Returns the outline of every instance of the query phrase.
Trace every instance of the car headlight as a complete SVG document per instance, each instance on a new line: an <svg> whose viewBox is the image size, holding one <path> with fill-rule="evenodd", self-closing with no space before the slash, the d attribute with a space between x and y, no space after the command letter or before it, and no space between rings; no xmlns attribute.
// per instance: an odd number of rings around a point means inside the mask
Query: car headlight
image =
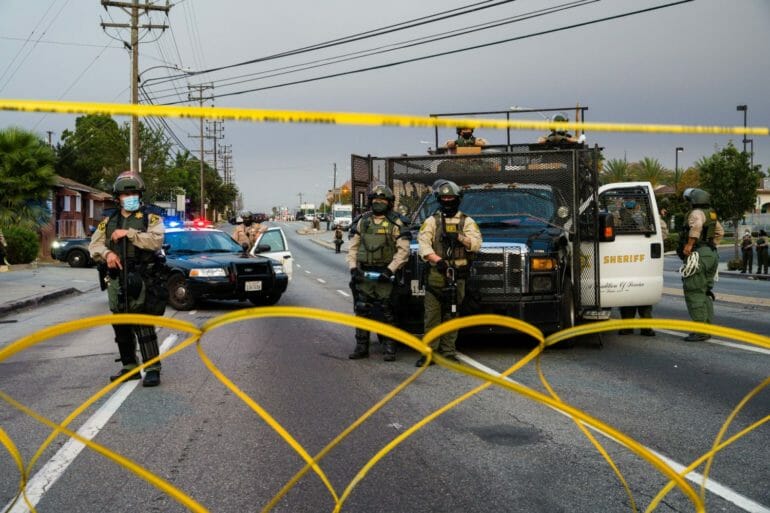
<svg viewBox="0 0 770 513"><path fill-rule="evenodd" d="M200 269L193 269L189 272L191 277L226 277L226 272L224 268L202 268Z"/></svg>
<svg viewBox="0 0 770 513"><path fill-rule="evenodd" d="M62 242L58 241L53 241L52 245L52 248L57 249L63 246L64 245Z"/></svg>
<svg viewBox="0 0 770 513"><path fill-rule="evenodd" d="M282 264L273 264L273 267L275 274L284 274L285 272Z"/></svg>
<svg viewBox="0 0 770 513"><path fill-rule="evenodd" d="M552 290L552 280L550 276L536 276L532 278L530 287L532 292L539 293L548 292Z"/></svg>

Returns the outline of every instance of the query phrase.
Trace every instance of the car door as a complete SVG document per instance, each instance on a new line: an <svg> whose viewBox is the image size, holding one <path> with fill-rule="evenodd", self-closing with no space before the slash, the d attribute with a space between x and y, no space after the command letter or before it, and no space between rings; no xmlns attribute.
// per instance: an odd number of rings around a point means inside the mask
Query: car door
<svg viewBox="0 0 770 513"><path fill-rule="evenodd" d="M274 259L282 264L284 271L290 280L292 279L293 265L293 258L289 248L287 240L283 231L280 227L269 227L267 230L259 235L252 251L252 254L256 254ZM257 253L256 248L260 245L269 245L271 250Z"/></svg>
<svg viewBox="0 0 770 513"><path fill-rule="evenodd" d="M628 182L603 185L599 190L599 199L600 209L613 214L615 229L615 241L599 244L600 291L601 306L605 308L610 307L652 305L660 302L663 286L663 241L660 217L652 185L648 182Z"/></svg>

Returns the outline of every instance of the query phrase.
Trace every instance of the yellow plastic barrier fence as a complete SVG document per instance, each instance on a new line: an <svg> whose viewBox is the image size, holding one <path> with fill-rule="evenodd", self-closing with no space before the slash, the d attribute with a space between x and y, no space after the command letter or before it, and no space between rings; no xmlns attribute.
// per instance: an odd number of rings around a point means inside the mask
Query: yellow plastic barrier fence
<svg viewBox="0 0 770 513"><path fill-rule="evenodd" d="M697 134L723 134L763 136L770 136L770 128L763 127L645 124L586 122L570 122L558 123L540 120L503 120L472 118L459 118L370 113L256 109L217 107L169 106L130 104L9 99L0 99L0 110L30 112L42 112L64 114L99 114L117 116L151 116L205 118L220 118L232 120L257 122L407 127L444 127L453 129L457 126L468 126L476 128L530 130L565 129L586 131Z"/></svg>
<svg viewBox="0 0 770 513"><path fill-rule="evenodd" d="M98 391L59 423L41 416L0 390L0 399L39 422L51 428L51 433L26 465L11 437L0 427L0 443L11 456L20 473L18 496L34 511L26 495L27 481L35 464L43 452L60 433L73 438L99 454L132 472L192 511L199 512L208 511L205 507L171 484L138 464L93 441L85 439L67 428L85 410L143 368L173 355L194 344L203 363L219 381L270 426L305 462L305 466L290 479L262 509L269 512L306 473L312 470L326 486L334 502L334 512L340 511L348 497L373 467L402 442L443 414L492 385L505 389L568 415L589 439L614 471L627 493L632 511L638 511L632 492L620 470L600 443L587 429L598 431L642 458L669 480L645 510L652 512L671 489L676 486L692 503L695 511L705 512L705 482L716 454L770 420L770 414L724 441L725 433L742 408L770 384L770 376L743 398L727 418L709 450L679 474L634 439L587 413L563 401L548 383L540 365L543 350L548 346L575 337L623 328L664 328L686 332L703 332L770 349L770 338L731 328L669 319L634 319L602 322L574 327L545 337L537 328L520 320L494 315L480 315L455 319L442 324L419 339L397 328L375 321L336 312L300 307L263 307L240 310L214 318L199 328L188 322L171 318L134 314L104 315L63 323L40 331L16 341L0 351L0 362L57 335L114 323L152 325L187 333L189 337L173 348ZM225 325L250 319L271 317L312 319L372 331L397 340L451 371L477 378L481 384L435 410L394 438L367 461L340 493L333 486L320 465L323 458L346 437L430 368L426 366L419 368L341 432L314 457L268 412L219 370L207 356L200 343L201 337ZM444 333L480 325L504 327L526 334L539 342L525 357L497 376L450 361L432 352L429 343ZM536 360L537 372L549 395L506 379L532 361ZM700 493L696 492L683 477L705 461L706 467Z"/></svg>

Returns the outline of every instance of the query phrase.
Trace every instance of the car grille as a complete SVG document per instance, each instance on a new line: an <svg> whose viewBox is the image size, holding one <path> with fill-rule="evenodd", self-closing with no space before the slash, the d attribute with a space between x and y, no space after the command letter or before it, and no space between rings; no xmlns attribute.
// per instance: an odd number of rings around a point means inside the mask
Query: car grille
<svg viewBox="0 0 770 513"><path fill-rule="evenodd" d="M487 295L500 297L504 297L522 294L525 290L524 272L525 268L524 261L526 254L522 254L522 247L496 247L486 248L482 247L481 251L476 254L473 265L472 278L477 289L483 296Z"/></svg>
<svg viewBox="0 0 770 513"><path fill-rule="evenodd" d="M252 279L261 279L263 280L271 277L270 261L265 262L252 262L236 263L232 264L234 273L238 280L240 281Z"/></svg>

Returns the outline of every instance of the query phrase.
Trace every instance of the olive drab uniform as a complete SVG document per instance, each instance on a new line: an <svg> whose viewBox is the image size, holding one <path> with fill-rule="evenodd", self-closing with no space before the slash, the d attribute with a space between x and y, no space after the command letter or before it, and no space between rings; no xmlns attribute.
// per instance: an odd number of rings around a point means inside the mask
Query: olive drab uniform
<svg viewBox="0 0 770 513"><path fill-rule="evenodd" d="M391 276L407 262L409 254L409 241L412 235L394 212L390 211L381 216L368 212L364 213L357 222L351 226L352 236L350 240L346 260L351 271L357 269L354 288L354 312L358 316L379 320L390 325L395 325L392 301L393 282L386 280L379 281L376 277L384 272ZM368 355L370 332L356 327L356 348L351 358L360 358ZM392 361L395 357L395 341L383 336L379 337L384 346L385 360Z"/></svg>
<svg viewBox="0 0 770 513"><path fill-rule="evenodd" d="M721 240L724 234L724 230L718 221L716 212L711 208L705 208L694 208L687 214L687 223L683 230L682 239L694 238L698 240L693 249L699 256L699 262L696 270L691 275L682 277L684 296L689 315L694 322L713 323L714 315L712 290L719 260L716 246Z"/></svg>
<svg viewBox="0 0 770 513"><path fill-rule="evenodd" d="M768 274L769 259L768 254L768 240L767 235L764 230L760 230L756 243L757 259L757 274Z"/></svg>
<svg viewBox="0 0 770 513"><path fill-rule="evenodd" d="M441 273L434 265L429 266L426 284L424 330L425 334L439 324L456 316L464 298L466 280L473 254L481 249L482 237L477 224L473 219L460 211L450 218L439 211L423 222L418 235L420 257L425 260L428 255L434 253L446 260L450 268L449 273L454 272L455 283L451 284L451 277ZM451 332L430 343L432 349L442 356L455 356L457 332ZM456 298L446 297L449 289L453 294L456 286ZM452 303L456 299L456 311L452 311ZM462 234L462 243L458 239L458 234Z"/></svg>
<svg viewBox="0 0 770 513"><path fill-rule="evenodd" d="M89 247L90 255L98 262L104 262L109 251L118 254L126 273L119 269L108 269L107 287L110 310L114 313L144 313L163 316L167 298L167 291L160 275L166 265L156 260L156 254L162 247L165 232L162 218L142 208L125 217L119 209L107 219L101 222L92 237ZM154 326L113 324L121 361L125 369L131 369L137 366L135 347L138 342L144 363L159 355L157 336ZM116 242L111 240L112 233L118 229L128 230L128 235ZM144 371L160 370L161 364L157 362Z"/></svg>
<svg viewBox="0 0 770 513"><path fill-rule="evenodd" d="M742 268L741 273L752 273L753 263L753 242L752 238L751 233L747 230L743 237L741 242L742 258Z"/></svg>

